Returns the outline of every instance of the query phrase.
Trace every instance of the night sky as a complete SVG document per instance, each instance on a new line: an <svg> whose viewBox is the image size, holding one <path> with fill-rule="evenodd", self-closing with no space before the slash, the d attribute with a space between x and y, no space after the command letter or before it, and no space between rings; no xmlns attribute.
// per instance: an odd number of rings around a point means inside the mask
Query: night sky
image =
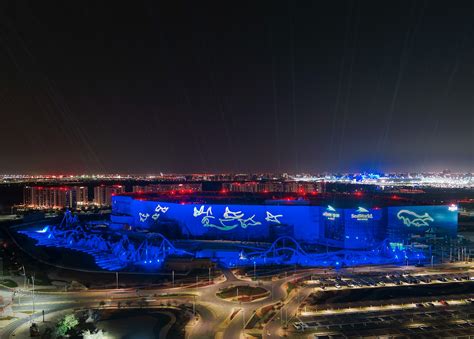
<svg viewBox="0 0 474 339"><path fill-rule="evenodd" d="M474 1L248 1L222 2L190 1L186 2L130 1L123 5L109 1L17 1L2 1L0 10L0 173L61 173L254 172L393 171L441 170L474 171Z"/></svg>

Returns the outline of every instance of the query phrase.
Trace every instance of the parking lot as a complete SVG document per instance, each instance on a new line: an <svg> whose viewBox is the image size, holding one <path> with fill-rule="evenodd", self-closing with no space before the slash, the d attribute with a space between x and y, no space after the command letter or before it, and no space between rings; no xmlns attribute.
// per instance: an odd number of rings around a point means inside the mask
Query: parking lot
<svg viewBox="0 0 474 339"><path fill-rule="evenodd" d="M298 316L292 324L290 331L296 335L313 333L316 337L353 337L357 336L364 337L389 336L430 337L460 337L474 334L474 303L466 303L461 305L441 307L430 307L430 305L408 309L394 310L386 310L378 312L336 313L327 315L309 316Z"/></svg>
<svg viewBox="0 0 474 339"><path fill-rule="evenodd" d="M472 277L468 273L436 274L418 274L398 273L399 272L382 275L350 276L330 276L326 277L314 276L310 276L305 281L306 286L313 286L318 289L322 290L326 290L348 288L361 288L374 287L395 286L442 283L457 282L464 282L471 281Z"/></svg>

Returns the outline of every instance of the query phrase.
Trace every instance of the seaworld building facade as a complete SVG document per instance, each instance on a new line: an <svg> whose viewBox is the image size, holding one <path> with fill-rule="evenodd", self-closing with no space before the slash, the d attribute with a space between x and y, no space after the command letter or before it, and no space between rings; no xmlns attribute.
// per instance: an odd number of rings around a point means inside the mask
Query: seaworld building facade
<svg viewBox="0 0 474 339"><path fill-rule="evenodd" d="M171 239L226 240L253 242L271 242L283 236L290 237L302 244L312 244L344 249L365 249L374 247L384 241L394 244L407 245L425 238L450 239L456 237L458 218L457 207L453 205L404 205L399 201L395 207L393 201L375 201L380 206L374 206L361 199L342 200L334 199L313 199L293 197L285 198L273 198L263 194L200 194L185 195L139 194L121 194L113 197L111 227L115 229L146 230L160 233Z"/></svg>
<svg viewBox="0 0 474 339"><path fill-rule="evenodd" d="M292 265L334 267L389 264L421 264L425 261L443 260L443 253L450 251L457 237L458 214L456 205L430 205L404 200L376 197L357 198L344 196L277 196L271 194L228 193L224 194L215 192L181 194L171 193L132 193L116 195L112 199L112 212L109 222L82 223L67 210L61 224L21 229L18 233L36 241L35 246L46 248L56 247L83 252L94 257L98 268L114 271L153 271L161 269L170 257L205 258L227 267L255 265Z"/></svg>

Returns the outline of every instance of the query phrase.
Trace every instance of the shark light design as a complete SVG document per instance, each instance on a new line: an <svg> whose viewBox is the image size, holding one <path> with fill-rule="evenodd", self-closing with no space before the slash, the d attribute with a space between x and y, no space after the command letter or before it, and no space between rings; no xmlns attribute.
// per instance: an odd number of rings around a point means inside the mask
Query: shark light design
<svg viewBox="0 0 474 339"><path fill-rule="evenodd" d="M430 224L429 223L434 221L434 219L427 213L426 212L422 215L420 215L412 211L408 210L400 210L397 214L397 218L403 222L406 226L423 227L430 226Z"/></svg>
<svg viewBox="0 0 474 339"><path fill-rule="evenodd" d="M196 217L203 215L208 216L212 216L212 207L208 207L208 208L205 212L204 210L205 206L203 204L199 209L199 211L195 206L194 209L193 216Z"/></svg>
<svg viewBox="0 0 474 339"><path fill-rule="evenodd" d="M283 215L282 214L274 215L267 211L266 212L266 216L265 220L268 222L272 222L274 223L281 224L280 220L277 219L283 217Z"/></svg>
<svg viewBox="0 0 474 339"><path fill-rule="evenodd" d="M248 218L245 218L245 214L240 211L231 211L227 206L223 214L223 218L217 218L212 215L212 208L210 205L206 210L204 204L198 209L194 206L193 216L196 217L203 216L201 222L204 227L211 227L216 228L220 230L226 231L231 230L239 226L245 229L250 226L254 226L261 225L261 222L254 220L255 214Z"/></svg>

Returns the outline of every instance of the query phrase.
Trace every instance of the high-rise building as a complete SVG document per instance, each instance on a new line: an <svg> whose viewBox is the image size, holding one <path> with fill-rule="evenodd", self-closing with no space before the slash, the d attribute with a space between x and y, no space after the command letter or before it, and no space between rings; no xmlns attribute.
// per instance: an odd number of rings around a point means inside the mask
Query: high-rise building
<svg viewBox="0 0 474 339"><path fill-rule="evenodd" d="M112 196L117 194L124 193L126 188L122 185L102 185L94 187L94 204L98 205L99 206L111 206L112 202Z"/></svg>
<svg viewBox="0 0 474 339"><path fill-rule="evenodd" d="M66 208L75 209L77 206L77 192L75 187L69 187L65 186L57 187L29 186L24 187L24 205L28 207L37 208L50 208L59 209Z"/></svg>
<svg viewBox="0 0 474 339"><path fill-rule="evenodd" d="M88 192L88 187L86 186L77 186L75 187L74 187L76 191L76 197L78 206L79 205L86 205L89 203Z"/></svg>
<svg viewBox="0 0 474 339"><path fill-rule="evenodd" d="M260 193L279 192L294 193L307 194L323 192L320 183L307 182L287 181L282 182L278 181L267 181L257 182L251 181L249 182L237 182L223 183L222 187L224 190L232 192L245 192Z"/></svg>
<svg viewBox="0 0 474 339"><path fill-rule="evenodd" d="M173 184L158 184L140 185L136 185L131 188L134 193L155 192L170 192L174 191L178 193L185 193L202 192L202 184L198 183L175 183Z"/></svg>

